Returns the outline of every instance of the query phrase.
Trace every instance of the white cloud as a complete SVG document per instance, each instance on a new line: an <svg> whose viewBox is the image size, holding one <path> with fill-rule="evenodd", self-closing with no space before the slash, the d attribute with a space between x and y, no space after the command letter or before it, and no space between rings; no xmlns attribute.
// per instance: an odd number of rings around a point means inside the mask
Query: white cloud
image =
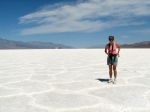
<svg viewBox="0 0 150 112"><path fill-rule="evenodd" d="M118 26L137 25L145 23L142 21L137 21L134 17L150 16L150 1L148 0L79 0L81 1L73 5L67 4L57 4L53 6L48 6L41 9L33 13L31 13L19 18L19 23L24 24L29 24L31 23L35 25L29 28L30 27L28 27L22 30L22 34L26 35L31 34L49 33L56 32L68 32L91 31L95 31Z"/></svg>
<svg viewBox="0 0 150 112"><path fill-rule="evenodd" d="M142 34L150 34L150 28L142 28L144 29L132 30L131 33Z"/></svg>

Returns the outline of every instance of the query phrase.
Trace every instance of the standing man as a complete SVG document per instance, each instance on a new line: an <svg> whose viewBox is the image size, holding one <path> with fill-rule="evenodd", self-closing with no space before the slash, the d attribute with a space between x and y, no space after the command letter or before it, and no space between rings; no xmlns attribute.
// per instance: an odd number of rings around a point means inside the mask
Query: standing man
<svg viewBox="0 0 150 112"><path fill-rule="evenodd" d="M116 83L117 73L117 66L118 60L120 49L120 45L115 42L114 40L114 36L109 36L108 40L109 38L109 42L105 47L105 53L108 55L107 60L107 64L109 67L109 75L110 79L109 79L108 83L114 83L115 84ZM112 79L112 75L114 72L114 80Z"/></svg>

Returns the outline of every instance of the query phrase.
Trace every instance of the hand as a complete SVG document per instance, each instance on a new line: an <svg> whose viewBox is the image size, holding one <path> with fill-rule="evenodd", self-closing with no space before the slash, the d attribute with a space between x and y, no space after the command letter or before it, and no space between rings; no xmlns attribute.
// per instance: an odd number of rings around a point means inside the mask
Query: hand
<svg viewBox="0 0 150 112"><path fill-rule="evenodd" d="M108 55L109 55L106 51L105 53Z"/></svg>

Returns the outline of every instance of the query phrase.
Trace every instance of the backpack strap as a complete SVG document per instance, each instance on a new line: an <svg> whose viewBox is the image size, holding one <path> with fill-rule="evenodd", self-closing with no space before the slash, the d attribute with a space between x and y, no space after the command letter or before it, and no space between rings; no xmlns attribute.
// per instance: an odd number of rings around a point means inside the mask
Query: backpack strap
<svg viewBox="0 0 150 112"><path fill-rule="evenodd" d="M112 45L112 53L114 49L114 42Z"/></svg>
<svg viewBox="0 0 150 112"><path fill-rule="evenodd" d="M110 43L107 44L108 50L109 52L107 53L110 53L109 49L110 47Z"/></svg>

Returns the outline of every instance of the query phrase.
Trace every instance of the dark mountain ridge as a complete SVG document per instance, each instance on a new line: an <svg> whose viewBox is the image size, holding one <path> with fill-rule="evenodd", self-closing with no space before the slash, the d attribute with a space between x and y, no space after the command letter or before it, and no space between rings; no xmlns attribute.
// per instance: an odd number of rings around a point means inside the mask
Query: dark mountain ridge
<svg viewBox="0 0 150 112"><path fill-rule="evenodd" d="M25 42L19 41L9 40L1 38L0 39L0 49L64 49L62 48L66 49L65 48L69 49L73 48L73 47L61 44L58 44L50 42L43 42L37 41Z"/></svg>

